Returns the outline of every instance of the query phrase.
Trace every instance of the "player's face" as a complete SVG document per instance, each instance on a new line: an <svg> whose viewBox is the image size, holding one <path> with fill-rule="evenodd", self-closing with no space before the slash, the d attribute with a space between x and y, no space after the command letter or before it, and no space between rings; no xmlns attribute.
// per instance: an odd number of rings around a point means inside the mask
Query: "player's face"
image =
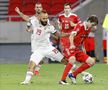
<svg viewBox="0 0 108 90"><path fill-rule="evenodd" d="M43 9L41 4L36 4L35 6L35 10L37 14L41 14L40 13L42 10Z"/></svg>
<svg viewBox="0 0 108 90"><path fill-rule="evenodd" d="M41 13L40 17L40 21L43 26L46 26L48 21L48 14L46 13Z"/></svg>
<svg viewBox="0 0 108 90"><path fill-rule="evenodd" d="M71 9L69 5L65 6L64 7L64 12L66 13L70 13L71 11Z"/></svg>
<svg viewBox="0 0 108 90"><path fill-rule="evenodd" d="M88 28L90 28L95 26L97 25L93 22L88 22Z"/></svg>

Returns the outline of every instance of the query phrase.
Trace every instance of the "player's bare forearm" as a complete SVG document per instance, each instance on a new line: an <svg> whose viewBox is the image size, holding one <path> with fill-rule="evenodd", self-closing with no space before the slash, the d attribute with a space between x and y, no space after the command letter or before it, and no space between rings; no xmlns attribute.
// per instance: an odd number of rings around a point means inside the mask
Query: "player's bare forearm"
<svg viewBox="0 0 108 90"><path fill-rule="evenodd" d="M70 46L73 46L74 44L73 39L74 41L74 35L70 35L69 39L70 41Z"/></svg>
<svg viewBox="0 0 108 90"><path fill-rule="evenodd" d="M25 21L29 21L29 16L25 15L21 12L19 14Z"/></svg>
<svg viewBox="0 0 108 90"><path fill-rule="evenodd" d="M17 6L15 9L15 10L25 21L29 21L29 16L23 14Z"/></svg>
<svg viewBox="0 0 108 90"><path fill-rule="evenodd" d="M62 31L61 36L62 37L69 37L70 35L70 33L63 33Z"/></svg>
<svg viewBox="0 0 108 90"><path fill-rule="evenodd" d="M75 27L76 25L76 23L73 23L71 20L70 23L71 27Z"/></svg>
<svg viewBox="0 0 108 90"><path fill-rule="evenodd" d="M70 49L76 48L75 47L74 42L74 36L76 35L72 34L69 36L70 44Z"/></svg>
<svg viewBox="0 0 108 90"><path fill-rule="evenodd" d="M60 34L56 32L55 34L52 34L52 37L57 40L60 38Z"/></svg>
<svg viewBox="0 0 108 90"><path fill-rule="evenodd" d="M55 35L52 35L53 38L57 40L59 39L59 37Z"/></svg>
<svg viewBox="0 0 108 90"><path fill-rule="evenodd" d="M82 49L82 50L85 54L86 52L86 50L83 44Z"/></svg>

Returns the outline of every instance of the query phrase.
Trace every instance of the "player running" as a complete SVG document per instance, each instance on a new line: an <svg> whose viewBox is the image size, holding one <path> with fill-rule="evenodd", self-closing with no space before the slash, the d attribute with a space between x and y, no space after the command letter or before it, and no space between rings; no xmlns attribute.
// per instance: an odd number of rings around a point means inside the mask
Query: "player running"
<svg viewBox="0 0 108 90"><path fill-rule="evenodd" d="M72 31L76 25L76 24L81 22L80 18L75 14L71 12L72 10L71 9L71 5L68 3L67 2L64 6L64 13L59 15L58 20L58 25L60 29L61 33L60 44L61 42L62 51L63 55L67 58L69 57L69 53L68 48L70 44L69 37ZM72 68L72 70L74 70L79 67L74 64ZM82 72L82 75L87 74L86 72ZM60 83L64 83L64 84L68 82L65 81ZM71 69L70 72L68 73L71 73Z"/></svg>
<svg viewBox="0 0 108 90"><path fill-rule="evenodd" d="M53 58L53 59L63 63L66 65L68 61L64 58L62 54L54 47L51 44L49 38L50 38L50 34L52 33L56 35L57 33L53 26L48 24L48 15L46 11L42 11L39 16L39 20L36 21L32 20L31 19L30 23L36 25L31 29L33 30L32 33L31 40L32 52L33 52L30 58L28 69L25 79L22 83L21 81L21 84L26 84L30 83L31 78L32 78L35 67L35 66L39 64L39 63L44 57Z"/></svg>
<svg viewBox="0 0 108 90"><path fill-rule="evenodd" d="M18 7L15 8L15 10L24 20L28 22L27 24L27 28L26 31L28 32L32 32L32 30L28 29L30 27L34 27L35 25L30 23L31 20L37 21L39 15L43 9L42 6L42 4L38 2L38 3L35 4L35 8L34 8L36 12L35 15L34 15L30 17L22 13ZM42 62L40 62L40 64L36 66L34 73L35 75L39 75L39 71L41 67Z"/></svg>
<svg viewBox="0 0 108 90"><path fill-rule="evenodd" d="M69 62L66 66L65 70L64 70L62 78L61 78L60 84L64 84L62 83L61 82L67 81L66 80L66 76L67 78L68 73L73 66L73 65L76 61L81 62L83 62L83 64L73 72L74 73L69 74L69 78L71 79L73 84L76 84L77 83L76 80L77 75L82 72L89 68L95 64L95 60L86 54L82 51L80 50L80 46L82 46L85 39L88 37L89 33L93 31L93 30L92 28L98 24L98 20L97 16L93 15L91 16L90 16L87 20L82 23L77 24L74 29L71 33L70 38L69 36L70 42L70 44L68 48L67 48L69 52L66 54L70 54L68 56Z"/></svg>

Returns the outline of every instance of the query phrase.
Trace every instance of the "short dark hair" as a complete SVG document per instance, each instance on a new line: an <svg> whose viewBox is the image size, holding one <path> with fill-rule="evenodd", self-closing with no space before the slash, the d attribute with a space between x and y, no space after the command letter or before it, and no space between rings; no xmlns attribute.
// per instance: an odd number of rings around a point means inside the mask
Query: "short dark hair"
<svg viewBox="0 0 108 90"><path fill-rule="evenodd" d="M99 22L98 21L98 17L96 15L92 15L86 19L88 20L86 21L90 21L92 24L92 22L95 23L96 26Z"/></svg>
<svg viewBox="0 0 108 90"><path fill-rule="evenodd" d="M39 2L35 3L38 5L41 4L41 5L43 4Z"/></svg>
<svg viewBox="0 0 108 90"><path fill-rule="evenodd" d="M64 7L69 5L71 8L71 4L70 3L66 3L65 2Z"/></svg>

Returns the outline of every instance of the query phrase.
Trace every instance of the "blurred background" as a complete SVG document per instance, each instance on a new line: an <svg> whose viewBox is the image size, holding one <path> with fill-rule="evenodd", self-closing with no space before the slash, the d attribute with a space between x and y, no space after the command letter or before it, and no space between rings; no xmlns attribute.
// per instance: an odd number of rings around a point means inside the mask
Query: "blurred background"
<svg viewBox="0 0 108 90"><path fill-rule="evenodd" d="M85 42L85 46L87 54L91 55L90 56L95 58L97 62L106 63L106 56L107 46L106 42L107 32L102 28L102 24L105 16L108 12L108 0L0 0L0 64L5 63L27 63L29 59L30 53L31 55L30 38L30 33L29 33L25 31L26 27L26 22L15 12L15 8L16 6L19 7L22 12L27 15L31 16L35 14L35 9L34 11L35 3L39 2L42 3L43 8L44 10L45 8L49 15L50 21L55 27L58 30L56 21L59 14L62 13L63 13L63 7L65 3L71 3L72 5L72 12L76 13L81 19L83 21L89 16L93 14L96 14L99 18L99 24L97 28L97 30L94 34L92 33L91 32L88 38ZM60 47L59 43L51 38L51 41L54 43L52 44L58 48L60 48ZM50 60L46 62L48 63Z"/></svg>

